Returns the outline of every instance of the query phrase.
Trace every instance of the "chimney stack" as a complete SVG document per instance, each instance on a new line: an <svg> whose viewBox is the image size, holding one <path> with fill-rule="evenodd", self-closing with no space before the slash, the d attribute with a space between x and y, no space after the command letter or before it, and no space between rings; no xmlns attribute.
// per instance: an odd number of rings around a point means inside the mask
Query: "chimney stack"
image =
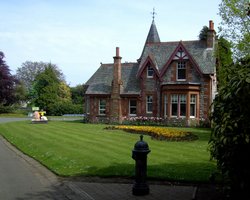
<svg viewBox="0 0 250 200"><path fill-rule="evenodd" d="M114 67L113 80L113 84L119 84L121 81L121 62L122 56L121 58L119 54L120 52L119 47L116 47L116 56L112 57L114 58Z"/></svg>
<svg viewBox="0 0 250 200"><path fill-rule="evenodd" d="M209 23L209 30L214 30L214 24L212 20L210 20Z"/></svg>
<svg viewBox="0 0 250 200"><path fill-rule="evenodd" d="M119 57L119 47L116 47L116 57Z"/></svg>
<svg viewBox="0 0 250 200"><path fill-rule="evenodd" d="M122 57L120 57L119 47L116 47L116 56L112 57L114 58L113 73L112 90L111 97L110 114L110 118L111 122L115 121L121 123L121 115L122 117L121 108L121 100L120 95L122 82L121 79L121 61Z"/></svg>
<svg viewBox="0 0 250 200"><path fill-rule="evenodd" d="M209 28L207 34L207 48L214 48L215 38L216 33L214 29L214 23L211 19L209 22Z"/></svg>

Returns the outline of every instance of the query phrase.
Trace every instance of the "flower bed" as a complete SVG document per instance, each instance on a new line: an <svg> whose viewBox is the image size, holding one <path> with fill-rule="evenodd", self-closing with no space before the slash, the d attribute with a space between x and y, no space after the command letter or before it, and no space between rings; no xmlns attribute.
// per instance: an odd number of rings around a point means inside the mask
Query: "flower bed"
<svg viewBox="0 0 250 200"><path fill-rule="evenodd" d="M126 115L123 119L123 124L126 125L152 125L150 126L155 125L163 125L164 121L164 119L159 117L147 117L143 116L133 117L126 117Z"/></svg>
<svg viewBox="0 0 250 200"><path fill-rule="evenodd" d="M175 141L190 141L198 139L198 137L190 132L180 130L161 127L147 126L130 126L120 125L118 126L110 126L105 128L107 129L111 129L111 130L115 129L122 130L132 133L136 133L143 134L151 136L152 139L162 140Z"/></svg>

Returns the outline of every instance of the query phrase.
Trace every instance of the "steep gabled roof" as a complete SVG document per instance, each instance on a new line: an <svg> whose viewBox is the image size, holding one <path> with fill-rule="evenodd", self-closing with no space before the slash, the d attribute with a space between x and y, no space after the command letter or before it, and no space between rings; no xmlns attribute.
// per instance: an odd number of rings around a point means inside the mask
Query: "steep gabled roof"
<svg viewBox="0 0 250 200"><path fill-rule="evenodd" d="M200 71L204 74L208 74L215 73L215 64L214 49L208 48L207 49L206 42L198 40L194 40L196 41L181 41L182 44L184 48L185 48L189 55L197 65L198 66ZM153 55L153 57L158 65L159 71L160 72L162 71L164 67L169 61L174 52L178 47L179 43L180 44L180 40L175 42L168 42L154 43L146 44L143 51L142 55L140 59L139 67L139 71L144 65L144 62L149 55Z"/></svg>
<svg viewBox="0 0 250 200"><path fill-rule="evenodd" d="M137 74L137 78L139 78L141 75L143 71L148 65L148 64L153 68L155 73L158 78L160 78L158 63L157 65L156 61L157 60L155 60L153 55L148 55L148 57L145 57L143 61L142 59L143 66L141 66L138 70Z"/></svg>
<svg viewBox="0 0 250 200"><path fill-rule="evenodd" d="M102 64L98 69L86 83L88 86L86 93L87 94L98 95L96 94L103 95L107 95L111 94L112 86L113 74L114 64L113 63L111 64ZM138 63L122 63L121 68L121 76L122 80L121 95L140 94L139 81L140 80L136 79L136 75L138 70Z"/></svg>
<svg viewBox="0 0 250 200"><path fill-rule="evenodd" d="M178 51L183 51L185 55L186 58L189 59L194 66L195 69L196 67L197 72L201 75L202 73L199 66L198 65L192 56L187 50L183 44L182 41L180 41L176 48L173 52L166 64L163 66L160 73L161 77L163 76L166 70L174 58L174 57L178 57L177 54ZM179 57L179 58L176 59L183 59Z"/></svg>

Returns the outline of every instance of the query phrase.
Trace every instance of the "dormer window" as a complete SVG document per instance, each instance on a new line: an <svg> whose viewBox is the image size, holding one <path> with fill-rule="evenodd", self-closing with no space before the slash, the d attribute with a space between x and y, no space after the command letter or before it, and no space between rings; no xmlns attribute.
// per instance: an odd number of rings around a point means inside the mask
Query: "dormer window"
<svg viewBox="0 0 250 200"><path fill-rule="evenodd" d="M179 61L177 64L177 80L180 81L185 81L186 79L186 63L183 61Z"/></svg>
<svg viewBox="0 0 250 200"><path fill-rule="evenodd" d="M147 78L153 78L154 73L154 69L149 65L147 68Z"/></svg>

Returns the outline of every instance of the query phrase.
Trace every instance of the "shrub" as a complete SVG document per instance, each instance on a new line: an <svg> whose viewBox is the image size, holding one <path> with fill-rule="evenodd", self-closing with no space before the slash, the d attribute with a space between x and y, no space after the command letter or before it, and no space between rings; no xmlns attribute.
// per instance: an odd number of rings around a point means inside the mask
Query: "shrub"
<svg viewBox="0 0 250 200"><path fill-rule="evenodd" d="M228 79L226 84L219 91L219 93L216 97L213 104L213 111L211 115L212 125L212 132L210 142L210 146L211 156L217 160L217 164L225 178L225 180L228 179L231 187L231 192L241 199L240 195L246 195L250 198L250 122L250 106L249 102L250 96L250 59L240 62L233 66L228 67Z"/></svg>
<svg viewBox="0 0 250 200"><path fill-rule="evenodd" d="M0 113L12 113L14 110L14 108L10 106L5 106L2 104L0 104Z"/></svg>
<svg viewBox="0 0 250 200"><path fill-rule="evenodd" d="M46 110L48 116L49 115L56 116L60 116L66 114L82 114L83 112L83 107L82 105L74 104L70 103L72 102L58 102L54 104L48 106L48 110Z"/></svg>

